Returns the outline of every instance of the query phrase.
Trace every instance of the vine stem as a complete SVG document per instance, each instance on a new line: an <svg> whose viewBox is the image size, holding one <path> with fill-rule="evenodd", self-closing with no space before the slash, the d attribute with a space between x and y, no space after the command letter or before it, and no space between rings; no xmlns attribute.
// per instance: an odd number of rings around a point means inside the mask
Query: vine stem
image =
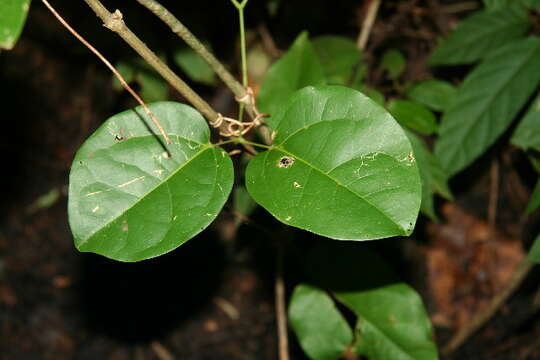
<svg viewBox="0 0 540 360"><path fill-rule="evenodd" d="M278 244L278 252L276 262L275 296L276 308L277 323L279 346L278 344L279 354L279 360L289 360L288 342L287 323L287 319L285 295L284 272L284 256L283 245L280 241Z"/></svg>
<svg viewBox="0 0 540 360"><path fill-rule="evenodd" d="M248 2L248 0L244 0L240 3L236 0L231 0L231 1L237 9L239 18L240 38L241 61L242 81L243 86L247 89L248 85L247 60L246 49L245 29L244 14L244 9ZM243 118L244 107L244 103L240 101L239 114L239 119L242 120Z"/></svg>
<svg viewBox="0 0 540 360"><path fill-rule="evenodd" d="M366 46L373 26L382 0L366 0L369 1L367 8L367 12L362 24L362 27L357 40L357 46L359 50L364 50Z"/></svg>
<svg viewBox="0 0 540 360"><path fill-rule="evenodd" d="M213 70L233 93L237 99L242 99L248 96L245 82L244 85L240 84L218 59L209 51L187 27L166 8L157 1L155 0L137 0L139 4L145 7L164 22L171 30L188 44Z"/></svg>
<svg viewBox="0 0 540 360"><path fill-rule="evenodd" d="M200 112L212 123L219 119L219 114L203 99L194 91L177 75L141 40L128 28L123 19L122 13L117 9L113 14L107 10L99 0L84 0L103 22L105 27L116 33L127 43L151 66L166 80Z"/></svg>
<svg viewBox="0 0 540 360"><path fill-rule="evenodd" d="M94 47L72 27L62 17L50 4L47 0L41 0L42 2L47 8L68 31L73 35L92 52L104 63L117 78L121 84L135 99L143 108L149 117L155 125L168 144L172 143L162 126L155 115L135 91L128 84L123 77L111 63Z"/></svg>

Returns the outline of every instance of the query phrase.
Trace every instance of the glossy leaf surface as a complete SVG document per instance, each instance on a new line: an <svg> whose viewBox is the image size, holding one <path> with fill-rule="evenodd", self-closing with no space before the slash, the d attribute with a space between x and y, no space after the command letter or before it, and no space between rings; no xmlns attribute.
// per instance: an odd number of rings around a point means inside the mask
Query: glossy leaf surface
<svg viewBox="0 0 540 360"><path fill-rule="evenodd" d="M328 83L344 85L351 79L355 67L359 65L361 59L362 53L357 47L355 42L347 38L338 36L320 36L312 40L313 46L319 58L325 74ZM357 70L363 72L363 68Z"/></svg>
<svg viewBox="0 0 540 360"><path fill-rule="evenodd" d="M525 150L532 149L540 152L540 94L533 102L524 117L520 121L511 138L511 143Z"/></svg>
<svg viewBox="0 0 540 360"><path fill-rule="evenodd" d="M0 49L12 49L19 37L21 33L25 23L30 4L30 0L2 0L0 3Z"/></svg>
<svg viewBox="0 0 540 360"><path fill-rule="evenodd" d="M427 80L416 84L407 91L407 95L411 100L428 107L436 111L445 111L458 91L453 85L447 82L439 80Z"/></svg>
<svg viewBox="0 0 540 360"><path fill-rule="evenodd" d="M335 305L331 297L324 291L314 286L305 284L301 284L296 287L291 298L289 308L289 319L291 326L295 333L303 350L311 359L318 360L332 360L341 358L348 347L352 344L353 338L352 330Z"/></svg>
<svg viewBox="0 0 540 360"><path fill-rule="evenodd" d="M357 353L371 360L434 360L438 358L436 345L433 338L433 330L421 299L415 290L405 283L401 282L384 261L364 246L344 243L331 243L318 247L309 255L309 269L315 283L322 288L332 292L335 297L358 316L356 347Z"/></svg>
<svg viewBox="0 0 540 360"><path fill-rule="evenodd" d="M137 261L157 256L172 250L191 238L208 226L218 214L228 197L232 187L233 177L232 163L227 153L209 143L210 130L201 115L190 107L179 103L163 102L150 105L173 143L165 146L162 138L141 108L120 113L107 120L82 146L75 157L70 175L69 200L68 206L70 223L77 249L84 252L92 252L121 261Z"/></svg>
<svg viewBox="0 0 540 360"><path fill-rule="evenodd" d="M257 104L260 111L275 116L277 111L295 91L309 85L315 86L325 84L325 77L323 69L318 57L312 45L309 40L307 32L303 32L297 38L286 54L273 64L265 77L257 98ZM273 122L273 117L266 120L269 124Z"/></svg>
<svg viewBox="0 0 540 360"><path fill-rule="evenodd" d="M387 108L392 115L400 124L418 132L427 135L432 134L437 131L438 126L435 115L430 110L419 104L405 100L393 100L388 103Z"/></svg>
<svg viewBox="0 0 540 360"><path fill-rule="evenodd" d="M491 11L485 10L477 12L459 23L457 27L440 45L433 54L430 60L431 65L455 65L471 63L487 57L495 50L505 45L513 43L525 34L530 26L525 8L517 3L512 6L506 7Z"/></svg>
<svg viewBox="0 0 540 360"><path fill-rule="evenodd" d="M260 153L249 163L246 173L247 189L256 201L282 222L335 239L364 240L411 234L420 207L421 187L417 166L409 141L401 128L386 110L355 90L339 86L306 87L292 95L270 125L276 133L274 144L270 150Z"/></svg>
<svg viewBox="0 0 540 360"><path fill-rule="evenodd" d="M471 72L460 87L457 96L443 116L439 129L440 136L435 145L435 154L449 175L453 175L466 167L485 152L510 125L517 114L529 99L540 81L540 38L529 38L506 46L500 49Z"/></svg>

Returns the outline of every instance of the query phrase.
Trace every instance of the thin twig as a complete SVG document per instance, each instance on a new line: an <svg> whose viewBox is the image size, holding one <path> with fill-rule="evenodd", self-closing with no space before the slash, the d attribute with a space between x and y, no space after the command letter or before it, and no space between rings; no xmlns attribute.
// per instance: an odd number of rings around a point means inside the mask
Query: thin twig
<svg viewBox="0 0 540 360"><path fill-rule="evenodd" d="M168 349L167 349L160 343L156 341L153 341L150 345L152 349L156 355L160 360L173 360L175 359Z"/></svg>
<svg viewBox="0 0 540 360"><path fill-rule="evenodd" d="M214 71L234 94L237 99L242 99L246 97L248 93L245 87L233 77L233 76L215 56L208 50L186 26L167 9L158 2L154 0L137 0L141 5L145 7L161 19L164 23L168 25L170 29L187 43ZM248 112L253 113L248 103Z"/></svg>
<svg viewBox="0 0 540 360"><path fill-rule="evenodd" d="M491 229L494 230L496 222L497 214L498 203L499 185L499 161L495 158L492 162L490 172L490 188L488 208L488 223Z"/></svg>
<svg viewBox="0 0 540 360"><path fill-rule="evenodd" d="M171 144L171 141L156 117L140 97L128 84L123 77L109 61L95 48L67 23L53 7L49 4L47 0L41 0L42 2L64 27L72 34L92 52L110 69L117 78L121 84L136 100L143 108L160 132L168 144Z"/></svg>
<svg viewBox="0 0 540 360"><path fill-rule="evenodd" d="M84 0L104 23L104 26L116 33L136 51L151 66L166 80L200 112L212 123L220 116L211 106L194 91L177 75L142 41L128 28L123 19L122 13L117 9L113 14L107 10L99 0Z"/></svg>
<svg viewBox="0 0 540 360"><path fill-rule="evenodd" d="M493 316L512 294L521 284L533 266L527 263L521 263L503 290L493 298L488 306L484 308L472 319L468 325L462 328L454 335L446 346L442 350L442 354L450 354L458 348L473 334L486 324L487 321Z"/></svg>
<svg viewBox="0 0 540 360"><path fill-rule="evenodd" d="M369 2L366 15L363 20L362 27L357 40L357 46L359 50L364 50L366 46L374 23L377 16L377 13L381 3L381 0L368 0Z"/></svg>
<svg viewBox="0 0 540 360"><path fill-rule="evenodd" d="M275 288L276 315L277 317L278 342L279 356L279 360L289 360L288 341L286 308L285 299L285 288L283 275L284 259L283 249L282 248L283 244L280 242L278 245L278 252L276 261L277 263L276 269Z"/></svg>

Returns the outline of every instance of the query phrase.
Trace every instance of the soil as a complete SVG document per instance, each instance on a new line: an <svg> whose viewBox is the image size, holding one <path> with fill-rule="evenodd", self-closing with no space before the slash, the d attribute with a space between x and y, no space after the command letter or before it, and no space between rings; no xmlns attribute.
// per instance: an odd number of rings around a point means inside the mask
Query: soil
<svg viewBox="0 0 540 360"><path fill-rule="evenodd" d="M3 106L3 129L0 133L0 148L3 155L2 198L0 205L0 360L63 359L156 359L160 360L181 359L277 359L277 346L274 303L274 286L276 247L259 229L281 226L260 208L244 224L238 221L229 204L213 226L172 253L135 264L118 263L93 254L81 254L74 248L67 217L67 187L71 161L83 141L108 117L136 104L127 94L113 90L110 73L60 26L36 0L21 40L12 51L0 53L0 96ZM436 341L442 346L507 284L538 229L538 215L525 219L522 214L535 178L525 156L502 141L473 168L451 181L456 202L439 204L441 223L419 220L413 241L382 240L371 245L391 260L396 268L423 296L436 330ZM372 68L367 81L390 97L399 97L399 93L376 67L376 61L383 50L394 47L405 53L409 63L403 80L412 81L438 76L457 83L468 68L455 68L434 74L425 64L438 36L443 35L470 11L481 6L480 2L406 0L384 2L365 55ZM535 269L489 323L447 359L540 359L538 273ZM299 30L308 29L312 35L329 33L355 37L362 7L359 1L344 1L330 9L327 1L301 1L285 4L272 21L261 5L249 4L248 26L266 24L279 49L286 49ZM211 41L219 56L235 67L236 20L228 0L219 5L202 1L194 5L169 3L174 12L185 14L188 23ZM127 47L102 28L82 3L59 4L57 9L113 61L132 55ZM305 276L297 260L317 239L300 231L289 230L294 240L287 242L285 270L288 293ZM194 86L224 113L233 112L233 98L221 87ZM144 40L168 50L173 40L156 20L146 24L155 30ZM306 359L291 333L291 359ZM469 10L449 13L440 9L461 4L472 6ZM130 4L124 14L136 19L143 13ZM489 221L490 200L495 209L495 223ZM145 23L134 21L135 27L144 29ZM335 18L323 15L335 10ZM318 10L305 13L307 6ZM171 91L171 99L181 99Z"/></svg>

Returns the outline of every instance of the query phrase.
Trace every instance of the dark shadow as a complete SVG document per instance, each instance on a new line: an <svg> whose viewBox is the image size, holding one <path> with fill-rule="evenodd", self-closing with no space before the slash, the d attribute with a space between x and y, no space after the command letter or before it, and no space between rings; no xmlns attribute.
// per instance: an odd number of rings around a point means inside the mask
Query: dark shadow
<svg viewBox="0 0 540 360"><path fill-rule="evenodd" d="M127 342L146 342L162 336L190 317L196 315L198 311L211 302L211 298L221 283L224 263L224 253L222 247L210 231L205 231L171 253L152 259L136 263L121 263L94 254L84 254L82 263L80 295L83 315L89 331L108 336Z"/></svg>

